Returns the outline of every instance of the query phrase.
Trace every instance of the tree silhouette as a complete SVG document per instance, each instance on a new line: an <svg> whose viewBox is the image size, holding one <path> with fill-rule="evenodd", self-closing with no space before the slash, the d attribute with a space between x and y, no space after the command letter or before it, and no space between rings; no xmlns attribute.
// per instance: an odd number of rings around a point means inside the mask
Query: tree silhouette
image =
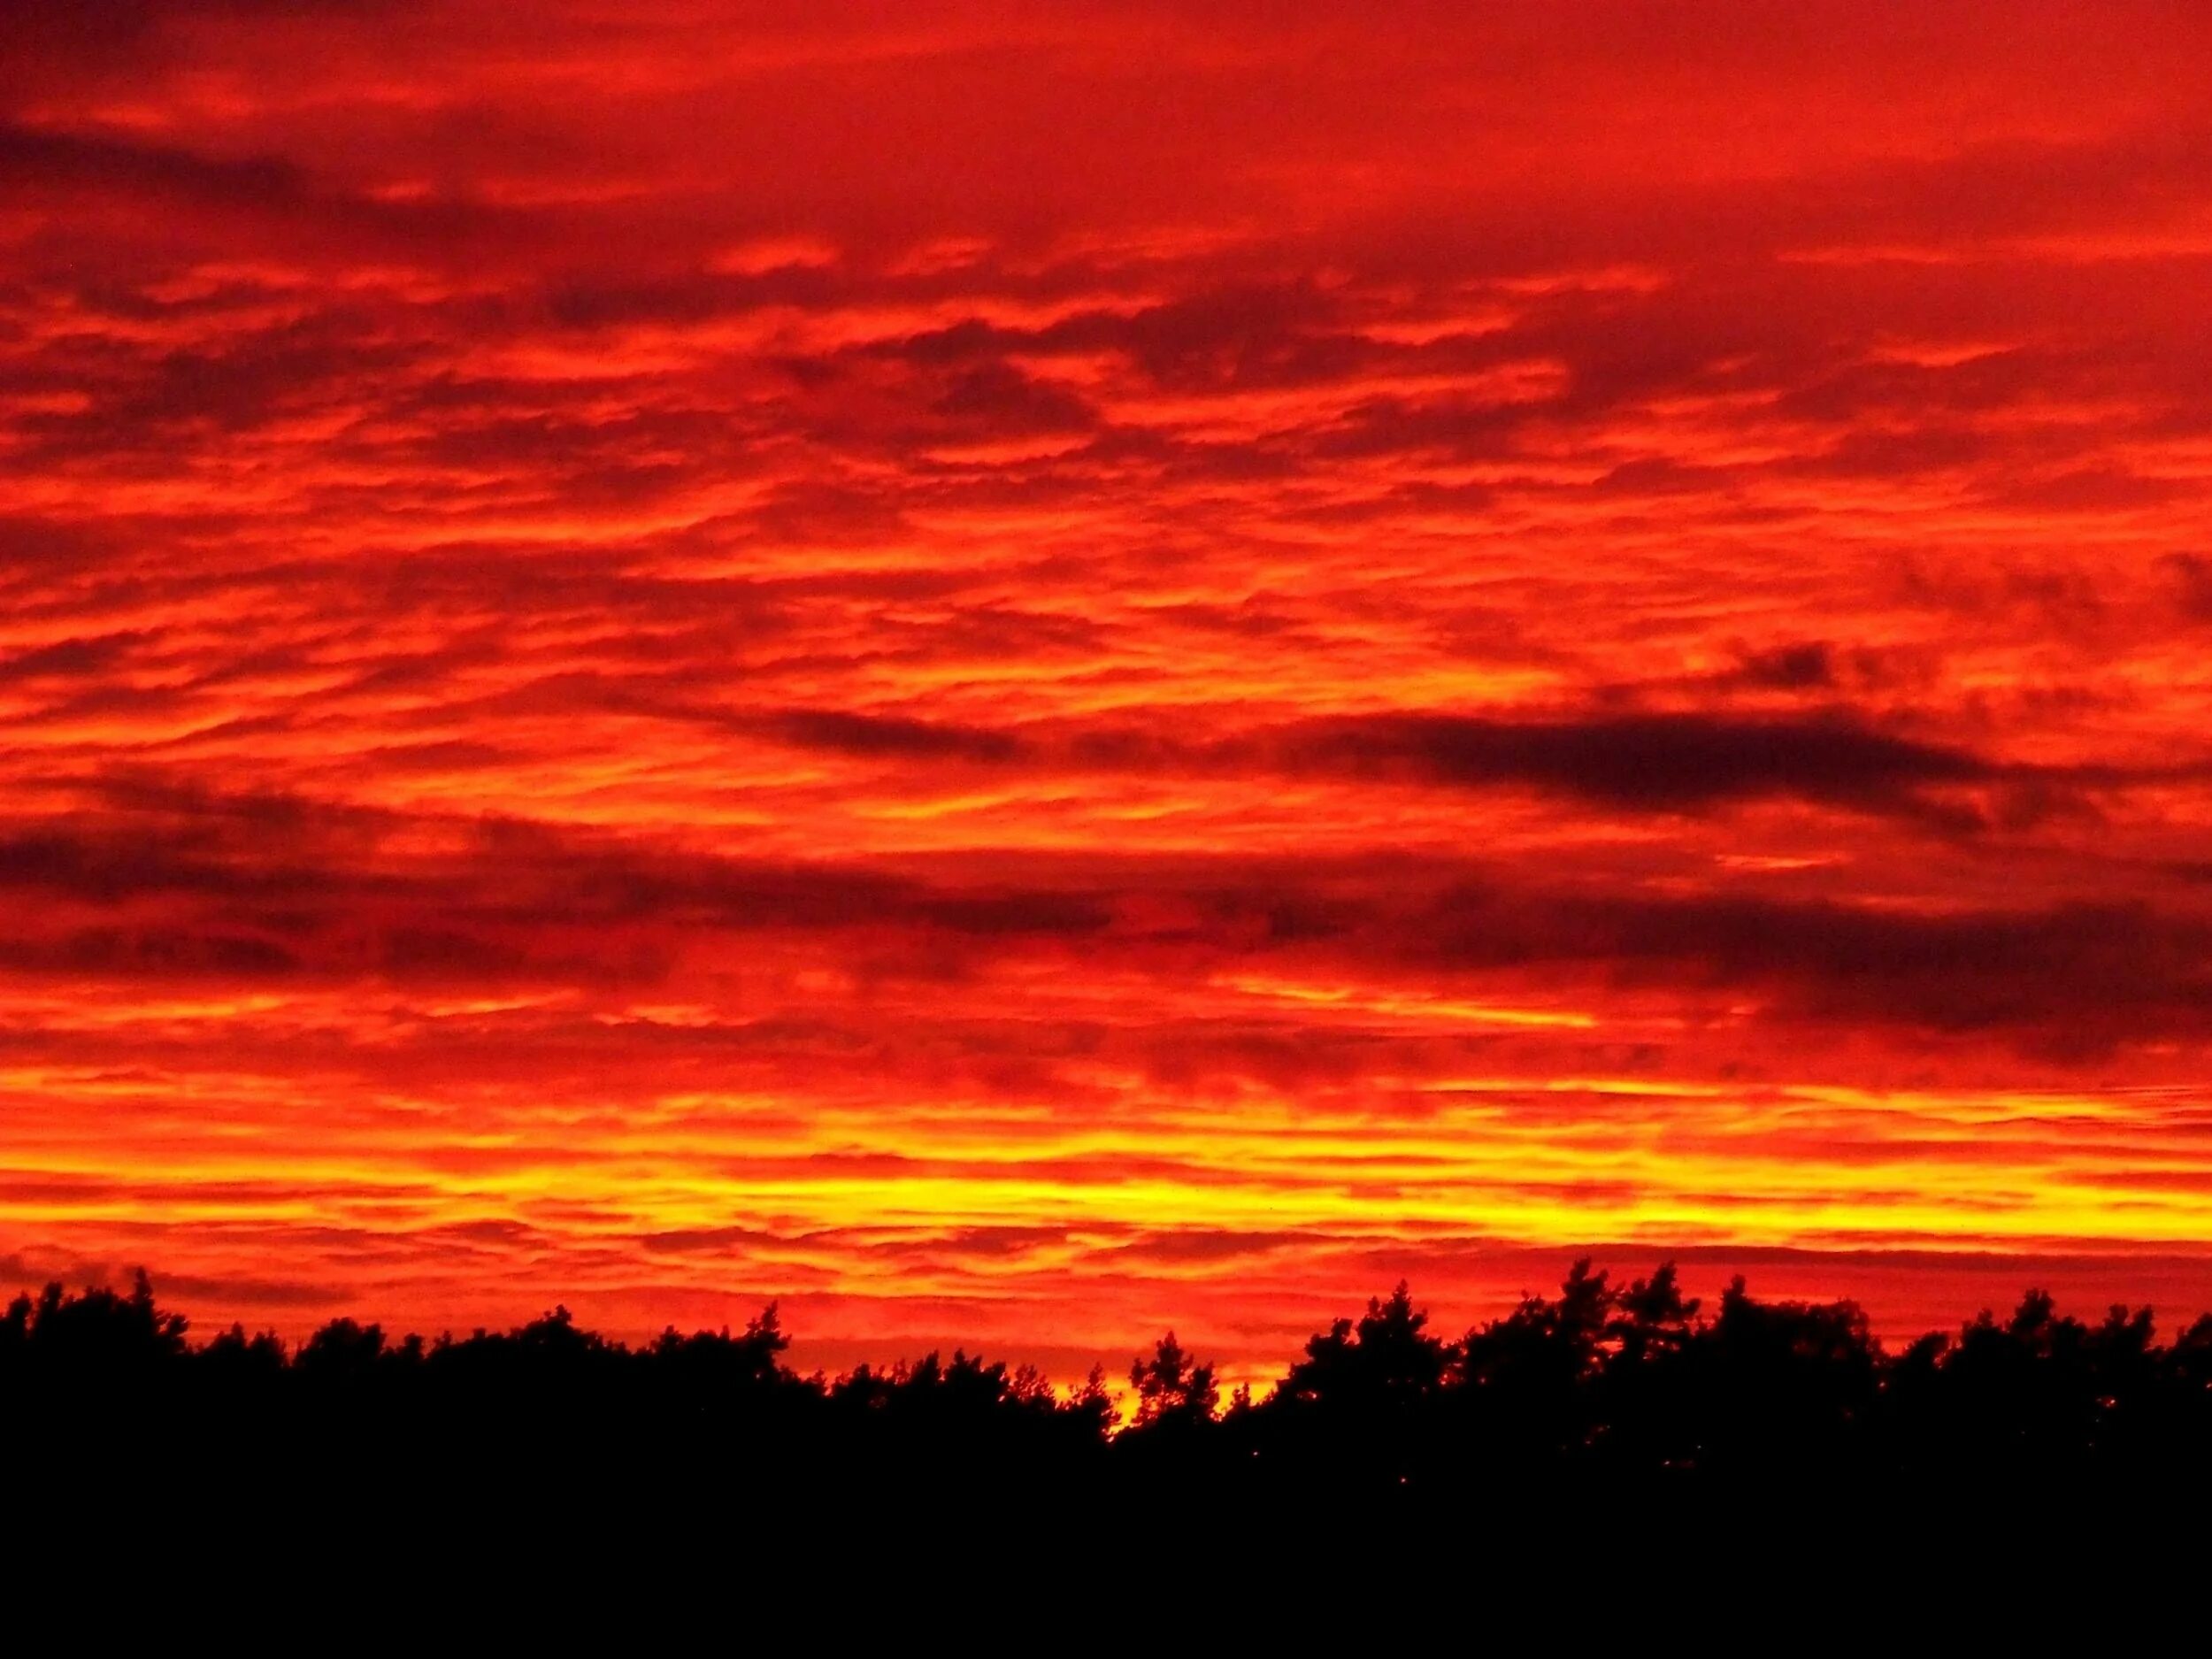
<svg viewBox="0 0 2212 1659"><path fill-rule="evenodd" d="M2115 1306L2093 1325L2061 1314L2047 1293L1888 1351L1854 1304L1759 1301L1738 1279L1709 1313L1685 1294L1671 1263L1623 1285L1581 1260L1560 1285L1446 1343L1403 1283L1311 1338L1271 1390L1242 1386L1224 1413L1217 1371L1168 1333L1131 1364L1125 1428L1102 1369L1065 1392L1035 1371L958 1351L830 1377L795 1375L772 1304L739 1332L664 1332L639 1348L583 1329L563 1306L515 1329L424 1340L341 1317L292 1348L234 1325L198 1347L141 1273L127 1292L47 1286L0 1311L0 1409L12 1431L8 1471L20 1489L97 1490L189 1463L220 1468L237 1495L276 1492L397 1525L445 1491L454 1525L487 1504L539 1517L626 1511L652 1495L649 1517L689 1514L703 1493L744 1494L749 1514L882 1515L965 1493L1028 1502L1124 1500L1154 1512L1164 1492L1272 1506L1504 1524L1519 1503L1660 1480L1679 1493L1814 1494L1832 1511L1902 1491L2062 1493L2081 1483L2169 1485L2212 1476L2212 1315L2162 1346L2149 1310Z"/></svg>
<svg viewBox="0 0 2212 1659"><path fill-rule="evenodd" d="M1137 1402L1132 1425L1138 1429L1187 1430L1214 1420L1220 1399L1214 1365L1196 1363L1182 1348L1172 1330L1158 1340L1149 1358L1141 1356L1133 1363L1128 1378Z"/></svg>

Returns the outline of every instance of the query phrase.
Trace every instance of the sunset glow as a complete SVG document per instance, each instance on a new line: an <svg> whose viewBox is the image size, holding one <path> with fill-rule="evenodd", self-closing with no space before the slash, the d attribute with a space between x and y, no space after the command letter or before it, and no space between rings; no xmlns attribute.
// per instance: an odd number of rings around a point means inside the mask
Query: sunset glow
<svg viewBox="0 0 2212 1659"><path fill-rule="evenodd" d="M1883 1330L1944 1325L2037 1281L2074 1303L2149 1300L2170 1320L2212 1305L2212 11L2188 4L1880 5L792 4L108 0L0 12L0 1285L152 1272L196 1319L300 1330L342 1311L428 1331L526 1318L557 1301L614 1333L736 1320L776 1296L808 1364L967 1343L1076 1375L1172 1325L1241 1378L1401 1277L1455 1330L1581 1255L1867 1303Z"/></svg>

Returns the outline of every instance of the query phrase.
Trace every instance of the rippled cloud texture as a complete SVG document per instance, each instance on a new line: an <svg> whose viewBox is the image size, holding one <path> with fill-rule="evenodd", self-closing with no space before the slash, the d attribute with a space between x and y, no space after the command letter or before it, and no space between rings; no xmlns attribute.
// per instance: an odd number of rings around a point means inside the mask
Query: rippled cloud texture
<svg viewBox="0 0 2212 1659"><path fill-rule="evenodd" d="M84 1L0 14L0 1260L15 1279L153 1264L185 1306L291 1329L343 1309L432 1328L530 1316L557 1298L617 1332L731 1317L772 1294L826 1360L957 1339L1073 1365L1161 1326L1254 1363L1402 1272L1448 1317L1548 1279L1572 1246L1870 1302L1885 1322L1946 1321L2039 1278L2066 1294L2212 1303L2212 19L2200 5L792 4Z"/></svg>

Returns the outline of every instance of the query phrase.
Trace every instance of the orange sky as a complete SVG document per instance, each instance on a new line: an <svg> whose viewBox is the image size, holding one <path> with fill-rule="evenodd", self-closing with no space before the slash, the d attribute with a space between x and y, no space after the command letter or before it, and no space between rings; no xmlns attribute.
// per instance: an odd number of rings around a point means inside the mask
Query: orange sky
<svg viewBox="0 0 2212 1659"><path fill-rule="evenodd" d="M1949 1322L2039 1279L2071 1302L2212 1306L2212 12L2195 4L1916 5L743 4L83 0L0 13L0 1282L151 1269L196 1317L299 1330L342 1310L427 1329L526 1318L557 1300L616 1333L738 1318L772 1294L822 1363L956 1340L1075 1370L1164 1327L1249 1371L1402 1274L1454 1329L1590 1248L1624 1268L1678 1255L1695 1286L1862 1296L1886 1330Z"/></svg>

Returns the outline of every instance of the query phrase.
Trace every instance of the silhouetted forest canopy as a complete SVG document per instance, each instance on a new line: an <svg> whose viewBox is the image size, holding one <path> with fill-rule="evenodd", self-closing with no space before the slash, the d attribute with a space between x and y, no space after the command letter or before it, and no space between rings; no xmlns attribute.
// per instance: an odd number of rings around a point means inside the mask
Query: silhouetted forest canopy
<svg viewBox="0 0 2212 1659"><path fill-rule="evenodd" d="M296 1347L235 1325L199 1343L140 1273L134 1287L19 1295L0 1318L0 1389L15 1469L183 1448L241 1476L342 1465L365 1484L432 1467L492 1479L529 1471L565 1486L707 1479L733 1470L833 1493L909 1481L1077 1492L1369 1494L1382 1502L1442 1502L1485 1486L1629 1481L1695 1491L1773 1482L1866 1488L1902 1479L2170 1478L2212 1471L2212 1315L2161 1344L2149 1310L2116 1306L2093 1324L2059 1314L2048 1294L2031 1292L2008 1317L1985 1312L1956 1332L1886 1348L1855 1304L1758 1301L1739 1279L1710 1308L1684 1295L1672 1266L1621 1283L1583 1261L1559 1287L1453 1339L1439 1333L1403 1286L1313 1337L1271 1391L1222 1395L1214 1368L1168 1333L1131 1363L1121 1406L1102 1371L1070 1391L1030 1371L958 1352L833 1376L795 1374L773 1305L740 1332L676 1332L633 1347L580 1329L563 1309L509 1332L394 1340L377 1325L335 1318Z"/></svg>

